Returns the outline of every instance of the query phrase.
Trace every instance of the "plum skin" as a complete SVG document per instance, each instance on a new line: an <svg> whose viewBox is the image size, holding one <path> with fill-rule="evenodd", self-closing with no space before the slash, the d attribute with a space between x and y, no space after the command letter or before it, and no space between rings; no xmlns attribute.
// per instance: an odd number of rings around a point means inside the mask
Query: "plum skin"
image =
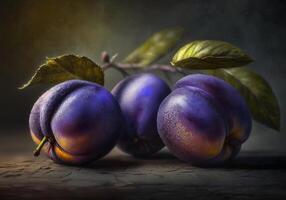
<svg viewBox="0 0 286 200"><path fill-rule="evenodd" d="M180 159L195 165L219 165L235 157L240 150L241 146L248 138L250 134L252 124L251 115L246 103L237 90L224 81L215 77L201 74L197 74L187 76L181 79L175 84L173 92L165 98L160 107L158 112L157 123L159 134L167 147L173 153Z"/></svg>
<svg viewBox="0 0 286 200"><path fill-rule="evenodd" d="M168 85L156 75L147 73L143 73L130 76L120 82L112 89L112 93L119 103L125 123L124 129L123 129L117 145L122 151L136 157L147 157L163 148L164 146L157 130L157 113L161 102L171 91Z"/></svg>
<svg viewBox="0 0 286 200"><path fill-rule="evenodd" d="M79 80L70 80L55 86L47 91L37 100L32 109L29 120L30 131L33 141L38 145L44 136L48 137L50 142L45 144L44 149L45 153L53 160L58 163L64 164L77 165L87 164L106 155L115 145L120 133L122 121L122 117L119 105L110 92L103 87L95 83Z"/></svg>

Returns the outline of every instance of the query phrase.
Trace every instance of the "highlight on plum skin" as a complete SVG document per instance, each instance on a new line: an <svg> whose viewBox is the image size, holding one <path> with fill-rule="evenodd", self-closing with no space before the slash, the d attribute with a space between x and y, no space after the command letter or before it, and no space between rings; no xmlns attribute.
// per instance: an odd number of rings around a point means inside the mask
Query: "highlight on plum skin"
<svg viewBox="0 0 286 200"><path fill-rule="evenodd" d="M163 141L170 151L180 159L194 165L204 165L208 166L215 165L219 165L235 157L240 150L241 146L248 138L250 134L252 122L250 112L244 100L236 89L224 81L212 76L197 74L195 75L189 75L183 78L176 83L173 90L164 100L160 106L157 118L157 124L159 133Z"/></svg>
<svg viewBox="0 0 286 200"><path fill-rule="evenodd" d="M158 133L156 120L159 107L162 101L171 91L168 85L156 75L147 73L132 75L121 81L112 89L112 93L117 100L121 108L125 124L118 142L118 147L124 152L137 157L147 157L157 152L164 147L164 145Z"/></svg>
<svg viewBox="0 0 286 200"><path fill-rule="evenodd" d="M110 92L103 87L95 83L79 80L70 80L52 87L39 98L34 105L31 112L29 122L31 135L34 142L39 145L34 153L37 157L42 147L42 151L53 160L58 163L73 165L81 165L89 163L104 156L115 146L120 133L122 121L122 117L119 105Z"/></svg>

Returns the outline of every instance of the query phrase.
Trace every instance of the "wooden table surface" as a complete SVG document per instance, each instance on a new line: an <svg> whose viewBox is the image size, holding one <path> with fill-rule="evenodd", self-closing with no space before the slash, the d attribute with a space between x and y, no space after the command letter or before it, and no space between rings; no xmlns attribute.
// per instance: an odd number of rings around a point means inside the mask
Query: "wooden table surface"
<svg viewBox="0 0 286 200"><path fill-rule="evenodd" d="M115 149L106 157L86 167L74 167L58 165L43 156L35 158L31 155L34 147L27 130L13 131L1 130L0 135L0 199L52 199L72 199L76 198L97 199L151 199L230 199L255 199L286 199L286 156L285 151L278 148L267 149L258 147L255 142L258 136L252 137L234 162L226 166L218 168L197 168L179 161L165 149L149 159L135 159Z"/></svg>

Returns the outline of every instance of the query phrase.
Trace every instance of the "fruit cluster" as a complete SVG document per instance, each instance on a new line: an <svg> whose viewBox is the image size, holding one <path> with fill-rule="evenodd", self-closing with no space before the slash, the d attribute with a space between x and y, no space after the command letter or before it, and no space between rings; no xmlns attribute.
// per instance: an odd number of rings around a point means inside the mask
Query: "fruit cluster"
<svg viewBox="0 0 286 200"><path fill-rule="evenodd" d="M177 82L172 91L164 81L152 74L131 75L117 84L110 93L103 87L95 83L79 80L72 80L64 82L55 86L43 94L34 105L31 112L29 121L32 139L39 146L33 154L38 155L42 147L44 152L53 160L58 163L74 165L82 165L98 159L104 156L117 144L122 151L137 157L147 157L161 149L166 145L169 150L181 160L197 165L211 165L220 164L234 157L239 151L242 143L246 141L251 131L251 118L250 113L244 100L232 86L220 79L206 75L188 75Z"/></svg>

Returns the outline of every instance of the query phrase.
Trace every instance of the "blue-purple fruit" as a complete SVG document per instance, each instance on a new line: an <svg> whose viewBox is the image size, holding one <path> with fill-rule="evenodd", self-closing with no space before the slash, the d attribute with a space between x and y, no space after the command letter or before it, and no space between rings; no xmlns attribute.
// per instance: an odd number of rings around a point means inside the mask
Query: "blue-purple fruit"
<svg viewBox="0 0 286 200"><path fill-rule="evenodd" d="M32 139L38 145L41 143L45 152L50 158L56 162L65 164L76 165L85 164L100 158L107 154L115 145L119 136L122 122L122 117L119 105L110 92L98 84L80 80L71 80L57 85L53 87L46 92L37 100L32 109L29 121ZM39 154L40 148L38 148L34 155Z"/></svg>
<svg viewBox="0 0 286 200"><path fill-rule="evenodd" d="M157 118L157 124L159 133L163 141L170 151L180 159L195 165L218 165L236 156L240 150L241 144L247 140L251 131L252 122L250 112L244 100L236 89L224 81L212 76L196 74L187 76L183 78L176 83L173 91L165 98L160 107Z"/></svg>
<svg viewBox="0 0 286 200"><path fill-rule="evenodd" d="M141 74L137 75L132 75L121 81L113 88L112 93L117 100L121 108L125 123L124 128L119 139L118 146L122 151L137 157L147 157L163 148L164 146L158 134L156 121L157 117L157 113L161 102L170 92L170 89L166 83L158 77L152 74Z"/></svg>

